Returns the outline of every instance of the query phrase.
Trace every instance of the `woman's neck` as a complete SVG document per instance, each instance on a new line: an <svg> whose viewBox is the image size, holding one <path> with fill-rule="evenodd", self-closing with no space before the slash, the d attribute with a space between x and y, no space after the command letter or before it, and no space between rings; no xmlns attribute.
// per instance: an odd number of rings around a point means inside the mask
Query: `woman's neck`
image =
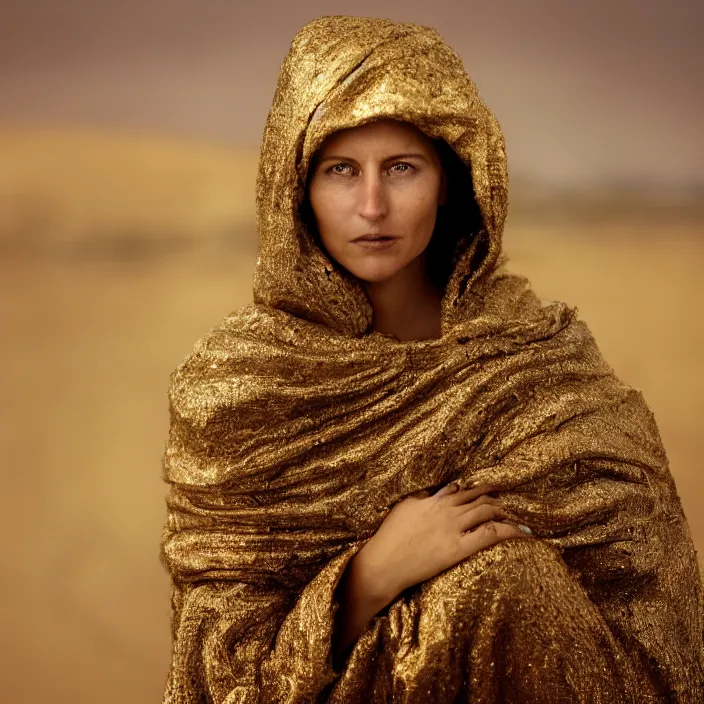
<svg viewBox="0 0 704 704"><path fill-rule="evenodd" d="M364 282L364 287L373 309L372 330L396 337L399 341L420 340L436 338L441 337L441 310L442 294L432 283L425 272L425 264L422 257L389 279L381 282Z"/></svg>

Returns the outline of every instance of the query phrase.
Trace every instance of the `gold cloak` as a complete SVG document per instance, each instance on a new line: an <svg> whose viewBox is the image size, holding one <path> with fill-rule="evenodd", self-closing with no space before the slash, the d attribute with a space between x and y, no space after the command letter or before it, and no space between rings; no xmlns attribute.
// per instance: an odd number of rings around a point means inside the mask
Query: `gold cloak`
<svg viewBox="0 0 704 704"><path fill-rule="evenodd" d="M562 302L541 303L525 278L507 272L500 245L507 205L507 168L502 133L456 54L432 28L386 20L337 16L319 18L299 30L285 59L263 137L256 193L260 243L252 304L234 312L200 341L172 375L170 389L171 428L164 458L164 479L171 484L161 557L173 580L172 619L173 651L164 702L175 703L434 702L674 702L690 704L704 700L703 598L695 551L654 418L641 393L617 379L576 310ZM460 231L443 302L441 339L404 342L370 330L371 307L361 287L316 245L300 214L310 158L328 134L382 117L410 121L434 139L443 139L469 168L482 226ZM330 657L336 586L345 567L397 501L420 490L433 490L457 477L465 484L483 480L497 487L507 507L535 532L537 541L510 540L483 551L402 594L371 621L337 670Z"/></svg>

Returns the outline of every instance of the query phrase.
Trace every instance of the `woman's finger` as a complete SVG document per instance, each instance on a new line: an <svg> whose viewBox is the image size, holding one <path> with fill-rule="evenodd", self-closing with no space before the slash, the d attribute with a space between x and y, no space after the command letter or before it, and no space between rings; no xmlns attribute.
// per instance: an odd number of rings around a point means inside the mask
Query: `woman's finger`
<svg viewBox="0 0 704 704"><path fill-rule="evenodd" d="M485 503L480 505L472 510L463 512L458 515L456 524L461 532L469 531L488 521L501 521L509 518L508 514L498 505L490 503Z"/></svg>
<svg viewBox="0 0 704 704"><path fill-rule="evenodd" d="M486 485L474 488L461 490L443 499L445 503L451 506L464 507L478 505L485 502L495 502L496 500L493 487Z"/></svg>
<svg viewBox="0 0 704 704"><path fill-rule="evenodd" d="M459 485L454 481L445 485L438 490L433 496L434 498L438 498L457 492L459 489Z"/></svg>
<svg viewBox="0 0 704 704"><path fill-rule="evenodd" d="M464 513L475 509L484 504L502 505L501 501L488 492L480 496L475 498L470 495L461 496L462 491L445 499L446 503L453 507L454 511L458 513Z"/></svg>
<svg viewBox="0 0 704 704"><path fill-rule="evenodd" d="M434 498L443 498L451 505L458 505L472 500L484 494L495 491L494 487L487 484L480 485L469 489L460 489L457 482L453 482L441 488L434 496Z"/></svg>
<svg viewBox="0 0 704 704"><path fill-rule="evenodd" d="M468 557L486 548L508 539L517 538L531 540L535 540L535 537L522 531L517 525L503 521L496 521L492 520L484 523L471 530L462 534L460 538L460 545L463 552Z"/></svg>

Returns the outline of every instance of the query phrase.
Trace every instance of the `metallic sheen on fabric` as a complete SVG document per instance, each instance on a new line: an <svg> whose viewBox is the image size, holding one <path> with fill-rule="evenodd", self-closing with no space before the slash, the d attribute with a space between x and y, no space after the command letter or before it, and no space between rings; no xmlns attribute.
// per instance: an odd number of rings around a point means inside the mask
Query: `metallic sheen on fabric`
<svg viewBox="0 0 704 704"><path fill-rule="evenodd" d="M164 456L164 479L171 484L161 557L173 580L172 620L173 654L164 699L166 703L431 703L704 702L703 595L693 543L654 418L640 391L620 381L602 356L585 322L564 302L541 302L526 278L509 272L500 246L507 209L508 172L502 133L456 54L433 28L381 19L337 16L319 18L299 30L284 62L263 137L256 193L260 247L254 278L254 303L232 313L205 336L172 374L170 389L171 428ZM405 342L370 329L372 311L362 287L315 245L298 212L311 157L329 133L382 117L409 121L433 138L443 138L470 168L484 227L463 239L442 304L442 338ZM374 533L396 501L421 490L434 490L453 480L494 484L508 509L533 531L535 540L509 540L477 554L399 596L370 622L338 670L330 657L336 585L349 560Z"/></svg>

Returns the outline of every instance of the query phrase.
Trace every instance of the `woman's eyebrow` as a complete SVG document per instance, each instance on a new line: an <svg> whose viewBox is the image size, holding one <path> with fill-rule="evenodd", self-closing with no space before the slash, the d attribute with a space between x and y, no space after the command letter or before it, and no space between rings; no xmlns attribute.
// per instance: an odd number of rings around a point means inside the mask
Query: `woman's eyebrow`
<svg viewBox="0 0 704 704"><path fill-rule="evenodd" d="M403 153L390 156L384 159L385 162L398 159L407 158L416 158L428 162L428 158L423 153ZM336 155L330 155L320 159L319 163L323 163L330 160L337 160L348 161L357 163L356 160L351 157Z"/></svg>

